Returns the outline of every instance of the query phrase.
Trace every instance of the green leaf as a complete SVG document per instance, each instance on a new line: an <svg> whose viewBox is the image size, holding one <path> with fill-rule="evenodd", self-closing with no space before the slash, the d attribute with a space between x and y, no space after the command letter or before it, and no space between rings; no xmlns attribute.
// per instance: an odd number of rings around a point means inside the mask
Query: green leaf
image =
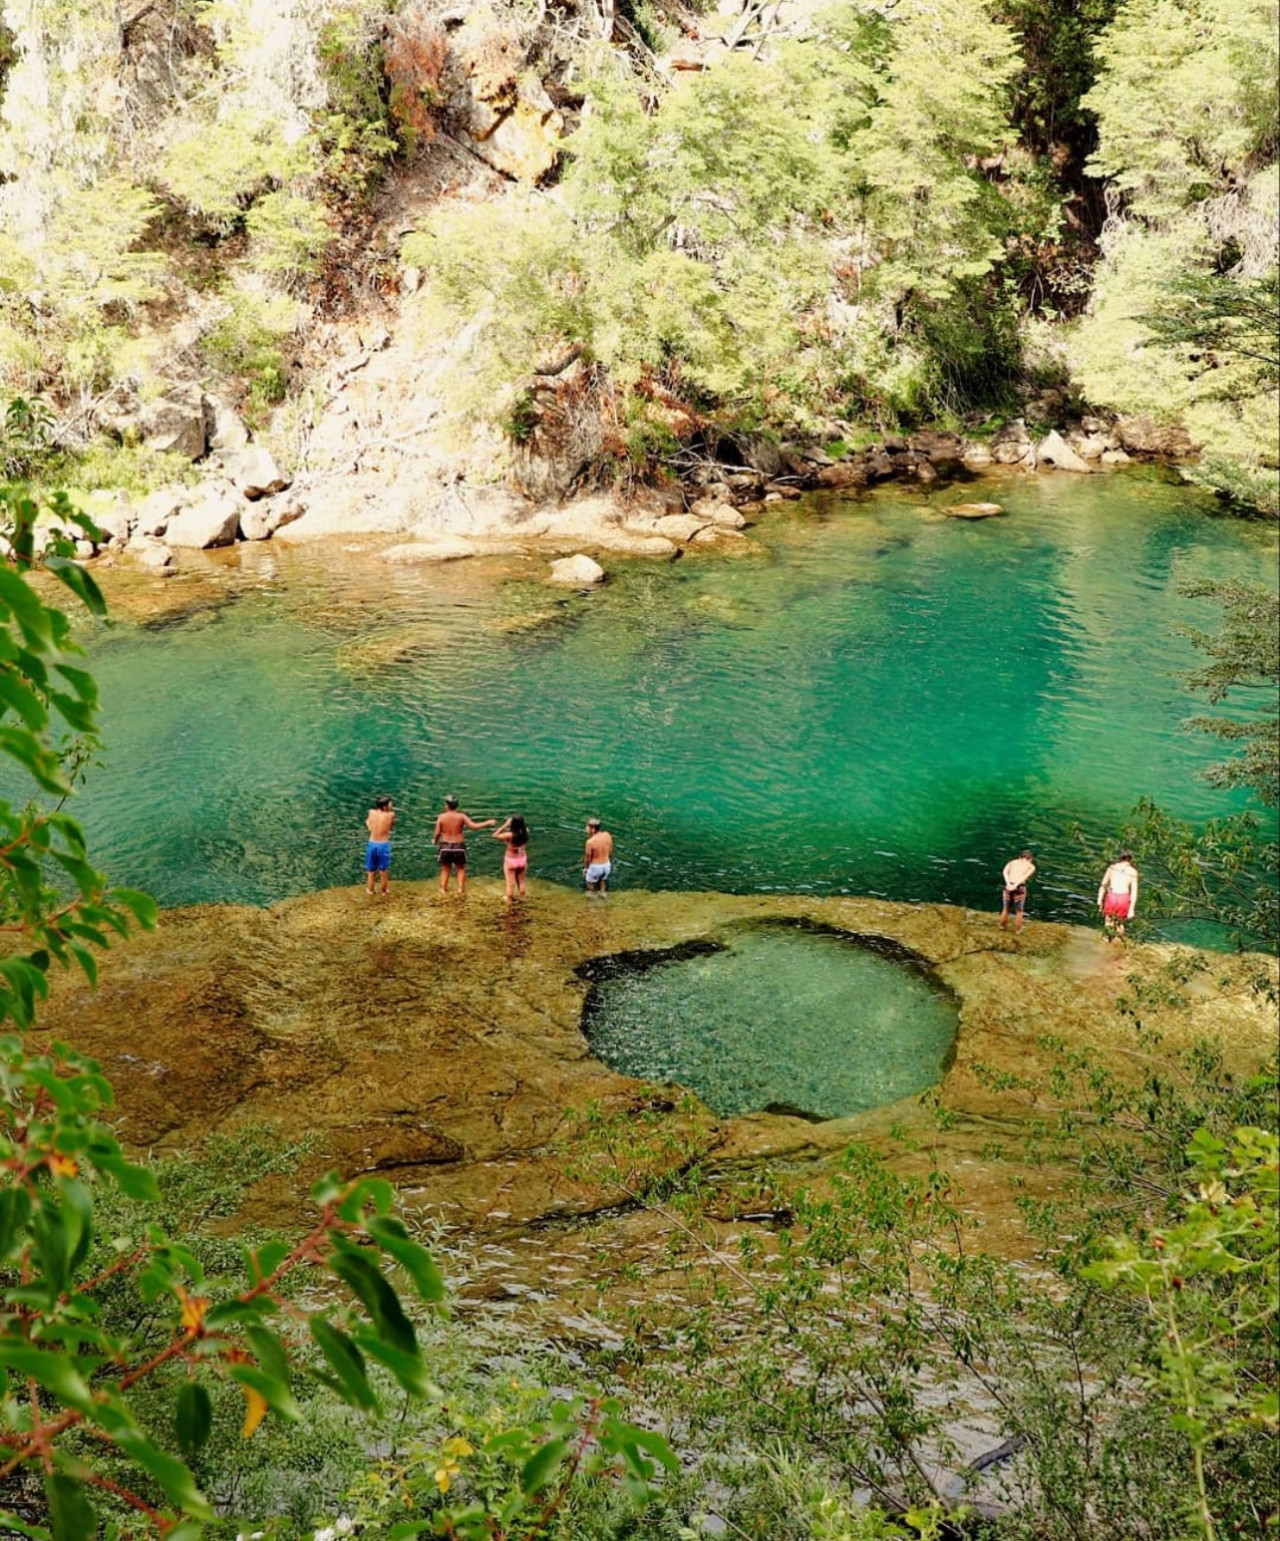
<svg viewBox="0 0 1280 1541"><path fill-rule="evenodd" d="M149 1169L133 1164L120 1155L97 1151L91 1148L89 1154L95 1166L112 1177L123 1195L133 1201L158 1202L161 1195L155 1176Z"/></svg>
<svg viewBox="0 0 1280 1541"><path fill-rule="evenodd" d="M416 1354L417 1344L414 1329L407 1317L394 1290L378 1269L354 1247L341 1238L335 1238L335 1250L329 1257L329 1268L350 1287L364 1305L376 1327L380 1338L390 1347L406 1354Z"/></svg>
<svg viewBox="0 0 1280 1541"><path fill-rule="evenodd" d="M117 1442L125 1453L152 1476L170 1501L192 1517L210 1521L215 1517L212 1509L197 1487L190 1471L184 1463L160 1450L135 1427L121 1426L113 1430Z"/></svg>
<svg viewBox="0 0 1280 1541"><path fill-rule="evenodd" d="M106 614L106 602L94 578L76 561L59 555L44 558L43 566L79 598L93 614L101 616Z"/></svg>
<svg viewBox="0 0 1280 1541"><path fill-rule="evenodd" d="M97 1518L89 1502L82 1482L65 1473L51 1473L45 1480L45 1494L48 1505L52 1531L55 1541L90 1541L97 1533Z"/></svg>
<svg viewBox="0 0 1280 1541"><path fill-rule="evenodd" d="M187 1381L180 1387L175 1404L175 1429L178 1445L184 1456L194 1456L208 1440L212 1426L212 1402L207 1390L196 1381Z"/></svg>
<svg viewBox="0 0 1280 1541"><path fill-rule="evenodd" d="M302 1421L302 1414L286 1383L261 1369L246 1365L232 1365L229 1371L230 1377L239 1384L257 1392L272 1410L288 1421L296 1423Z"/></svg>
<svg viewBox="0 0 1280 1541"><path fill-rule="evenodd" d="M370 1333L357 1334L354 1340L365 1354L379 1362L392 1373L401 1386L412 1395L424 1398L437 1396L437 1389L428 1378L425 1365L417 1351L407 1353L392 1347Z"/></svg>
<svg viewBox="0 0 1280 1541"><path fill-rule="evenodd" d="M34 1345L18 1340L0 1338L0 1365L21 1376L33 1379L69 1407L87 1412L92 1401L88 1387L67 1355L42 1350Z"/></svg>
<svg viewBox="0 0 1280 1541"><path fill-rule="evenodd" d="M419 1296L426 1303L439 1302L445 1295L444 1277L427 1250L410 1238L401 1221L392 1217L377 1216L368 1221L366 1228L370 1236L405 1269L412 1279Z"/></svg>
<svg viewBox="0 0 1280 1541"><path fill-rule="evenodd" d="M139 926L147 930L154 929L158 918L158 908L154 900L147 893L127 888L112 888L109 895L111 901L121 905L130 912Z"/></svg>
<svg viewBox="0 0 1280 1541"><path fill-rule="evenodd" d="M351 1404L366 1410L375 1410L378 1404L376 1396L367 1378L363 1356L350 1338L321 1316L313 1316L308 1323L311 1334L338 1379L343 1399Z"/></svg>
<svg viewBox="0 0 1280 1541"><path fill-rule="evenodd" d="M17 674L8 669L0 669L0 711L13 710L31 730L38 732L47 724L47 714L36 693L23 683Z"/></svg>
<svg viewBox="0 0 1280 1541"><path fill-rule="evenodd" d="M31 1214L31 1200L25 1188L8 1186L0 1190L0 1263L8 1258L15 1247L18 1236L24 1231Z"/></svg>
<svg viewBox="0 0 1280 1541"><path fill-rule="evenodd" d="M15 1515L11 1510L0 1510L0 1533L6 1534L10 1532L29 1538L29 1541L51 1541L51 1532L45 1527L31 1524Z"/></svg>
<svg viewBox="0 0 1280 1541"><path fill-rule="evenodd" d="M566 1440L552 1440L541 1446L523 1467L519 1479L521 1491L529 1497L542 1490L553 1477L570 1448Z"/></svg>

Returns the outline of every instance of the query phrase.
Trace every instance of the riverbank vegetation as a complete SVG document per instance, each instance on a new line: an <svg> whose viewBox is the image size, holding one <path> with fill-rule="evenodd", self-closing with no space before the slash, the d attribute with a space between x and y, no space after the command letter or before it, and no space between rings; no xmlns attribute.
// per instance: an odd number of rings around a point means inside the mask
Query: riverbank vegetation
<svg viewBox="0 0 1280 1541"><path fill-rule="evenodd" d="M504 427L513 452L574 456L579 477L657 472L684 446L764 435L829 443L941 419L981 425L1024 413L1047 426L1085 407L1152 418L1149 443L1204 447L1193 473L1235 506L1276 512L1276 128L1274 8L1262 0L1085 0L1066 8L1028 0L966 0L711 10L699 4L533 7L502 0L458 14L435 0L335 0L263 10L243 0L159 0L116 20L89 0L22 0L7 7L0 73L0 361L7 398L27 404L8 429L6 454L40 469L31 413L48 418L45 448L74 456L104 437L127 441L122 459L93 465L98 480L157 474L131 464L149 403L192 381L221 395L294 455L307 435L329 318L375 316L412 281L427 352L451 338L450 407ZM1160 436L1160 424L1181 420L1189 437Z"/></svg>

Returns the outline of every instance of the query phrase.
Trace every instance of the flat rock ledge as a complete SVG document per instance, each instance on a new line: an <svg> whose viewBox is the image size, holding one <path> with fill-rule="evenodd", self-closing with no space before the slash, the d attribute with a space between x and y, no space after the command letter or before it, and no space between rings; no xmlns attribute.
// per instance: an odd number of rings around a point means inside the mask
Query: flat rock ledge
<svg viewBox="0 0 1280 1541"><path fill-rule="evenodd" d="M312 1140L312 1152L295 1176L269 1180L258 1189L249 1212L278 1221L302 1214L309 1182L329 1167L390 1176L411 1204L467 1231L512 1228L599 1211L607 1196L567 1176L575 1115L594 1103L625 1114L656 1107L719 1164L823 1160L855 1138L881 1141L892 1123L929 1133L965 1171L966 1191L979 1191L992 1118L1004 1126L1034 1111L993 1091L974 1072L979 1062L1032 1075L1047 1068L1040 1040L1051 1033L1106 1060L1117 1043L1116 995L1126 986L1126 971L1152 966L1167 954L1155 946L1108 950L1095 932L1034 922L1016 939L1000 931L989 913L857 899L619 891L600 903L568 889L534 881L525 907L506 910L497 881L476 878L465 902L440 898L433 884L395 884L388 899L368 899L361 886L317 892L267 908L208 906L165 912L157 931L124 941L104 959L99 990L59 977L42 1018L43 1031L97 1057L115 1085L123 1137L138 1149L187 1148L212 1130L263 1119ZM818 1124L774 1113L727 1120L696 1114L594 1060L579 1025L587 986L578 969L603 955L665 948L764 920L796 920L899 943L927 961L960 1003L957 1051L939 1089L953 1127L939 1135L915 1099L853 1118ZM1231 1062L1252 1068L1272 1047L1275 1023L1236 986L1235 975L1275 960L1215 958L1191 1006L1157 1013L1165 1049L1208 1033L1221 1033ZM1116 1063L1133 1069L1132 1045Z"/></svg>

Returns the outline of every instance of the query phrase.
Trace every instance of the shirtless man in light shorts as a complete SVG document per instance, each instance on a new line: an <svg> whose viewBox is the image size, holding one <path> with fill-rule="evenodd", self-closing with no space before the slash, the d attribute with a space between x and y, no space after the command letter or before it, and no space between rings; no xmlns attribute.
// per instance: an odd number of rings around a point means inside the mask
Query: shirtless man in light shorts
<svg viewBox="0 0 1280 1541"><path fill-rule="evenodd" d="M377 873L381 872L381 890L384 895L388 892L389 871L391 851L390 839L396 816L389 796L378 796L368 813L366 823L369 837L366 855L367 891L370 896L374 894Z"/></svg>
<svg viewBox="0 0 1280 1541"><path fill-rule="evenodd" d="M467 854L465 835L467 830L493 828L498 822L494 819L477 822L459 810L457 796L450 795L445 798L445 810L438 815L432 839L438 848L440 871L440 890L443 895L448 892L451 873L457 871L459 896L465 896Z"/></svg>
<svg viewBox="0 0 1280 1541"><path fill-rule="evenodd" d="M1015 914L1015 933L1020 932L1024 923L1028 881L1035 873L1036 867L1030 851L1025 849L1020 856L1009 861L1004 867L1002 876L1003 881L1002 909L999 923L1002 929L1006 927L1011 909Z"/></svg>
<svg viewBox="0 0 1280 1541"><path fill-rule="evenodd" d="M602 894L607 893L607 884L611 871L611 859L613 847L613 836L602 828L598 818L590 818L586 823L587 837L584 852L583 872L587 891Z"/></svg>
<svg viewBox="0 0 1280 1541"><path fill-rule="evenodd" d="M1105 871L1098 891L1097 902L1102 912L1108 937L1113 934L1121 938L1125 936L1125 924L1135 914L1139 888L1139 872L1133 862L1132 853L1125 850Z"/></svg>

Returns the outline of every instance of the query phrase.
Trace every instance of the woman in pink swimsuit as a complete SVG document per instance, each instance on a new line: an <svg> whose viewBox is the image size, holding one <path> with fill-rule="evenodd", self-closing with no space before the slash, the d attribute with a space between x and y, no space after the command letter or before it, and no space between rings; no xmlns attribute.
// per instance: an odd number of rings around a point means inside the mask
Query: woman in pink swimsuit
<svg viewBox="0 0 1280 1541"><path fill-rule="evenodd" d="M518 895L523 898L526 893L526 875L528 863L528 852L529 828L521 815L513 814L494 833L494 838L504 842L507 846L503 862L506 891L505 897L508 902Z"/></svg>

